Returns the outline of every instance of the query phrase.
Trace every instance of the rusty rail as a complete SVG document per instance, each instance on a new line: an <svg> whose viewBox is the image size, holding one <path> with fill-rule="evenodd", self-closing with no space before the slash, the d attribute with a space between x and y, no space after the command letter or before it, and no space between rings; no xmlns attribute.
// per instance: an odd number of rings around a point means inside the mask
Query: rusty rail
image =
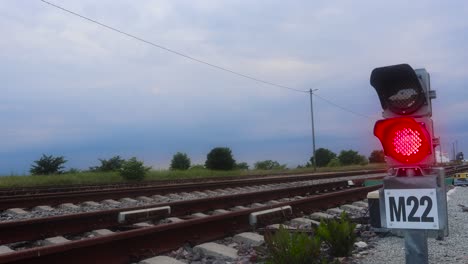
<svg viewBox="0 0 468 264"><path fill-rule="evenodd" d="M123 263L134 262L146 257L157 255L179 247L185 243L195 244L217 239L227 235L252 229L248 222L250 213L268 208L268 207L245 210L169 224L164 224L152 227L123 232L101 237L70 242L62 244L29 249L17 252L9 253L0 256L0 263L26 263L30 264L39 263ZM355 188L346 190L278 204L274 207L290 205L293 209L294 214L299 215L303 212L310 212L320 210L346 202L353 201L364 198L368 192L380 188L381 186Z"/></svg>
<svg viewBox="0 0 468 264"><path fill-rule="evenodd" d="M313 194L317 192L331 191L341 189L348 187L347 182L337 182L321 184L262 191L253 193L247 193L200 199L165 203L128 208L123 208L101 211L72 214L42 218L31 219L8 222L0 222L0 245L10 243L21 241L37 240L60 235L85 232L96 229L109 228L121 225L118 221L118 216L120 212L132 210L144 209L165 206L171 206L171 215L176 217L188 215L197 212L205 212L217 209L233 207L239 205L247 205L257 202L261 202L288 197L292 197L300 195Z"/></svg>
<svg viewBox="0 0 468 264"><path fill-rule="evenodd" d="M136 187L120 189L104 190L88 190L59 193L47 193L32 195L20 195L0 197L0 210L17 207L22 208L28 208L40 205L57 205L63 203L78 203L89 200L98 201L108 199L117 199L126 197L130 197L181 192L200 191L210 189L233 187L239 187L259 184L272 183L278 183L294 181L316 180L320 179L373 174L376 171L363 171L359 172L349 172L329 174L324 174L314 175L314 174L277 177L271 177L250 179L223 181L218 181L199 183L192 183L145 187Z"/></svg>

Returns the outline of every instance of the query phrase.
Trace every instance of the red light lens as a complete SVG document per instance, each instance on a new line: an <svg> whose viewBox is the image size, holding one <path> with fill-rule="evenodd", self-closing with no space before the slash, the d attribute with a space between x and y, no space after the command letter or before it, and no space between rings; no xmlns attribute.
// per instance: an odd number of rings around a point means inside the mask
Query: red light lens
<svg viewBox="0 0 468 264"><path fill-rule="evenodd" d="M401 118L392 118L378 121L375 126L374 133L380 140L384 149L386 155L400 162L408 164L411 163L416 163L422 160L426 157L431 154L430 136L423 124L416 122L413 118L405 117Z"/></svg>

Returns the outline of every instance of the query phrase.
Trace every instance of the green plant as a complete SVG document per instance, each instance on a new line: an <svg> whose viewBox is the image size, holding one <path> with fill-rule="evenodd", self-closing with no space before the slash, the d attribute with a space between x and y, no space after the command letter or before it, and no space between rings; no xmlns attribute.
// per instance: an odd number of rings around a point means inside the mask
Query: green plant
<svg viewBox="0 0 468 264"><path fill-rule="evenodd" d="M254 168L257 170L278 170L285 169L286 167L286 165L280 165L277 161L269 160L265 160L263 161L259 161L254 164Z"/></svg>
<svg viewBox="0 0 468 264"><path fill-rule="evenodd" d="M145 174L152 168L150 167L145 167L143 163L143 162L137 160L136 157L133 157L128 160L124 162L123 161L122 167L120 171L120 174L124 179L129 180L136 181L143 180L145 176Z"/></svg>
<svg viewBox="0 0 468 264"><path fill-rule="evenodd" d="M103 159L99 159L102 165L94 167L90 167L90 171L103 172L115 171L119 171L122 167L125 161L126 160L122 159L120 156L115 156L107 160Z"/></svg>
<svg viewBox="0 0 468 264"><path fill-rule="evenodd" d="M235 164L235 160L233 158L232 153L230 149L226 147L218 147L213 149L208 153L206 162L205 163L205 167L209 169L216 170L230 170L234 169Z"/></svg>
<svg viewBox="0 0 468 264"><path fill-rule="evenodd" d="M41 158L38 160L34 161L35 165L34 164L31 166L30 173L34 175L42 175L55 174L59 174L63 173L64 164L68 161L66 160L65 160L63 156L55 157L51 155L47 156L48 155L43 154Z"/></svg>
<svg viewBox="0 0 468 264"><path fill-rule="evenodd" d="M337 167L341 166L340 162L338 158L333 158L327 165L327 167Z"/></svg>
<svg viewBox="0 0 468 264"><path fill-rule="evenodd" d="M249 165L245 162L240 162L242 163L237 163L235 164L235 168L239 170L247 170L249 169Z"/></svg>
<svg viewBox="0 0 468 264"><path fill-rule="evenodd" d="M317 167L323 167L328 165L326 164L330 164L328 163L335 158L336 158L336 154L330 150L328 149L322 148L320 148L315 151L316 161ZM313 157L311 157L310 160L310 164L313 165Z"/></svg>
<svg viewBox="0 0 468 264"><path fill-rule="evenodd" d="M321 263L319 259L320 255L320 248L321 242L319 237L312 237L304 233L295 232L290 234L281 224L279 230L272 234L268 232L265 235L265 241L269 255L266 263L277 264L288 264L292 263L299 264Z"/></svg>
<svg viewBox="0 0 468 264"><path fill-rule="evenodd" d="M186 170L190 168L191 162L189 158L186 153L177 152L173 157L171 161L170 169L175 170Z"/></svg>
<svg viewBox="0 0 468 264"><path fill-rule="evenodd" d="M192 165L189 169L190 170L204 170L205 168L205 166L201 164L194 164L196 165Z"/></svg>
<svg viewBox="0 0 468 264"><path fill-rule="evenodd" d="M356 235L354 231L356 224L351 222L349 218L345 212L343 212L340 217L340 219L322 220L316 232L323 242L329 247L330 251L330 255L337 257L345 257L351 255L356 239Z"/></svg>

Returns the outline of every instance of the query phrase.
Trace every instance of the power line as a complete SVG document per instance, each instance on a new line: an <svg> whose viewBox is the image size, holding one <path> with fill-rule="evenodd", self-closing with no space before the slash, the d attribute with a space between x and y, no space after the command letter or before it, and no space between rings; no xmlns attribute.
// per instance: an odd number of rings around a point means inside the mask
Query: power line
<svg viewBox="0 0 468 264"><path fill-rule="evenodd" d="M220 66L214 64L185 54L144 39L129 33L123 31L90 18L45 0L39 0L42 2L56 8L78 17L106 28L113 31L158 48L174 54L196 62L236 75L242 77L261 83L280 88L286 89L297 92L304 93L309 93L309 91L294 88L253 77L245 74L234 71L224 67ZM366 118L370 118L370 117L353 111L339 105L323 97L313 93L313 95L344 111Z"/></svg>
<svg viewBox="0 0 468 264"><path fill-rule="evenodd" d="M314 93L312 94L324 101L342 110L356 115L362 117L370 119L374 119L369 116L362 114L359 113L351 110L347 108L341 106L325 98Z"/></svg>
<svg viewBox="0 0 468 264"><path fill-rule="evenodd" d="M294 91L296 92L307 93L307 91L301 90L278 84L267 81L260 79L241 73L210 63L182 53L168 48L150 41L144 39L129 33L123 31L82 15L62 7L52 3L44 0L39 0L42 2L54 7L62 10L71 14L99 25L108 29L145 43L166 51L199 63L201 63L217 69L237 75L246 78L262 83L273 86Z"/></svg>

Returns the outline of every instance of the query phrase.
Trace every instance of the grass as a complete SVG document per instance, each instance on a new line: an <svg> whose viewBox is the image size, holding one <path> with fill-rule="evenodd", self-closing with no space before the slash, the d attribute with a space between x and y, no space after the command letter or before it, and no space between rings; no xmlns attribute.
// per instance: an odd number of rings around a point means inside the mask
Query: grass
<svg viewBox="0 0 468 264"><path fill-rule="evenodd" d="M76 185L120 183L126 181L116 172L108 172L104 173L92 172L82 172L78 173L71 173L56 175L39 175L17 176L0 176L0 188L39 186L58 185ZM152 170L147 173L144 181L183 179L196 179L205 178L228 177L239 177L253 175L267 175L287 173L289 174L308 173L314 172L312 168L303 168L299 169L273 170L245 170L223 171L215 171L204 169L194 169L183 171L159 170ZM344 166L329 168L318 168L316 172L336 172L341 171L364 170L382 169L386 168L385 164L371 164L367 165L360 165Z"/></svg>

